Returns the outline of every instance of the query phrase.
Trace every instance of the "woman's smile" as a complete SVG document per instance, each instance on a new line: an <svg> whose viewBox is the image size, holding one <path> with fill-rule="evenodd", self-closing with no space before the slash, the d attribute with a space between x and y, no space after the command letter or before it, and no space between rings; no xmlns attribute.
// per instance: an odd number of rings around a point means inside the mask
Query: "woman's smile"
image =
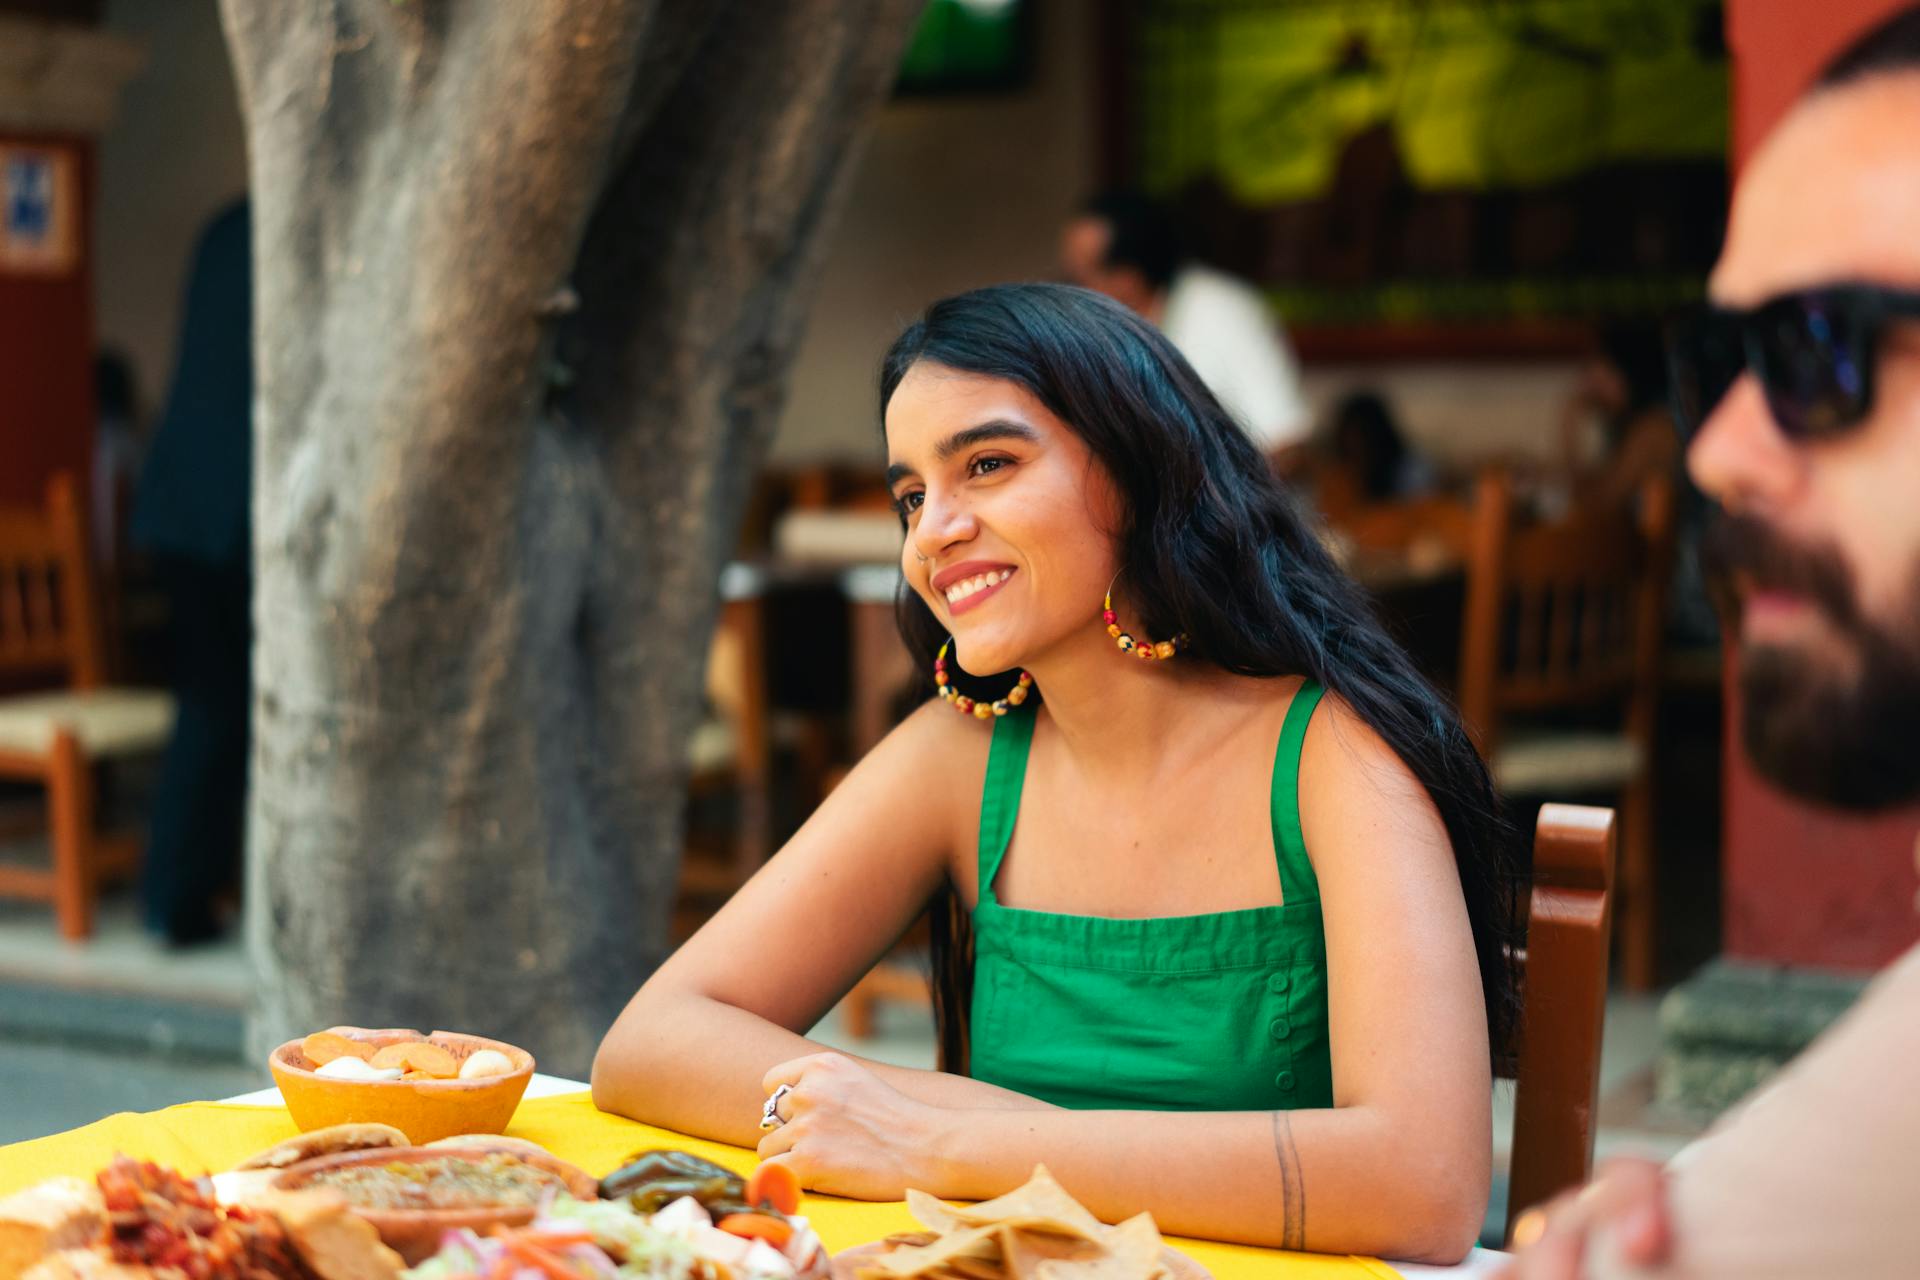
<svg viewBox="0 0 1920 1280"><path fill-rule="evenodd" d="M934 575L930 585L946 602L949 614L956 616L976 608L997 592L1016 573L1012 566L978 561L968 561L945 569Z"/></svg>

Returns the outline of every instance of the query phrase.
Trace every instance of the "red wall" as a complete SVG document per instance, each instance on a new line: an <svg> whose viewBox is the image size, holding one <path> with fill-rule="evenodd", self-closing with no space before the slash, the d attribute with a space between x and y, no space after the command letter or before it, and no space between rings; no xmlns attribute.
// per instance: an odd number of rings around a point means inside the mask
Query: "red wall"
<svg viewBox="0 0 1920 1280"><path fill-rule="evenodd" d="M1728 46L1733 59L1733 139L1735 166L1742 165L1760 140L1831 58L1878 21L1913 3L1909 0L1728 0L1726 11Z"/></svg>
<svg viewBox="0 0 1920 1280"><path fill-rule="evenodd" d="M1920 914L1916 914L1915 842L1920 830L1920 808L1865 821L1791 801L1758 780L1740 755L1733 664L1729 661L1724 843L1725 951L1736 957L1812 966L1875 969L1920 939ZM1875 22L1912 0L1730 0L1727 9L1728 42L1733 61L1735 164L1743 162L1829 58Z"/></svg>
<svg viewBox="0 0 1920 1280"><path fill-rule="evenodd" d="M0 143L63 147L77 155L81 194L79 215L80 258L76 270L62 276L39 276L0 271L0 503L42 502L49 475L65 468L84 478L91 464L94 415L91 366L94 352L91 222L94 159L92 142L83 139L0 133Z"/></svg>

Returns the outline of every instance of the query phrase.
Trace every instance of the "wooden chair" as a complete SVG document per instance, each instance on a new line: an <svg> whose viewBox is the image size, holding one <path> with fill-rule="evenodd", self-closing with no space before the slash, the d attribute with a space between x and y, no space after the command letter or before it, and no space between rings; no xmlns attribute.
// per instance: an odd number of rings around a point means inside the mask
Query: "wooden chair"
<svg viewBox="0 0 1920 1280"><path fill-rule="evenodd" d="M98 761L157 751L165 746L174 719L172 699L164 692L110 687L106 682L105 642L84 514L71 477L61 473L50 482L46 509L0 508L0 676L10 680L61 679L65 686L51 691L0 696L0 776L37 782L45 788L52 849L51 869L0 865L0 895L54 903L61 935L73 940L90 936L96 888L106 875L129 872L138 862L139 839L132 835L107 836L96 831L92 766Z"/></svg>
<svg viewBox="0 0 1920 1280"><path fill-rule="evenodd" d="M1648 989L1656 980L1652 769L1666 585L1671 566L1673 490L1664 477L1648 481L1635 504L1577 508L1562 518L1524 527L1513 521L1510 492L1501 473L1489 473L1476 500L1458 687L1461 712L1504 794L1520 796L1614 793L1620 797L1621 873L1618 894L1625 982L1634 990ZM1620 713L1612 726L1592 729L1526 727L1514 717L1574 711L1612 712Z"/></svg>
<svg viewBox="0 0 1920 1280"><path fill-rule="evenodd" d="M1521 959L1522 1019L1517 1043L1503 1058L1515 1083L1515 1111L1506 1220L1509 1233L1520 1212L1588 1179L1597 1125L1599 1074L1608 973L1615 834L1613 810L1556 804L1543 805L1537 822L1525 948Z"/></svg>
<svg viewBox="0 0 1920 1280"><path fill-rule="evenodd" d="M1632 989L1646 990L1656 979L1652 756L1659 694L1665 593L1672 555L1673 486L1663 479L1647 482L1633 506L1579 507L1562 518L1533 525L1516 522L1510 482L1503 470L1488 470L1479 477L1470 503L1446 497L1354 508L1339 519L1338 532L1360 557L1370 552L1457 558L1467 570L1455 691L1462 716L1504 794L1520 796L1614 793L1620 796L1623 854L1620 899L1624 978ZM1593 730L1525 728L1514 720L1527 714L1620 708L1618 724Z"/></svg>

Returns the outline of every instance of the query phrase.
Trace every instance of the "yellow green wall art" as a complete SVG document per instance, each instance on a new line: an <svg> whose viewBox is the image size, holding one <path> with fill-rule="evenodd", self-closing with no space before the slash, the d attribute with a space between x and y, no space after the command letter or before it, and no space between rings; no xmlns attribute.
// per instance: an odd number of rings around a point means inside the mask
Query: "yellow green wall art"
<svg viewBox="0 0 1920 1280"><path fill-rule="evenodd" d="M1209 255L1266 283L1293 318L1302 322L1642 313L1698 293L1725 218L1728 70L1720 4L1689 0L1134 0L1126 24L1127 155L1133 184L1172 200Z"/></svg>

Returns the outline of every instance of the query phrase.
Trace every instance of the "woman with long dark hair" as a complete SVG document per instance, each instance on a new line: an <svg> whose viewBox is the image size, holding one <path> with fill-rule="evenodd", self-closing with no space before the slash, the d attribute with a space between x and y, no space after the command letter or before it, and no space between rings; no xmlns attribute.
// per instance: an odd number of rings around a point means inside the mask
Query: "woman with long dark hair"
<svg viewBox="0 0 1920 1280"><path fill-rule="evenodd" d="M940 692L866 757L778 856L644 986L603 1043L593 1074L599 1105L657 1124L758 1147L819 1191L895 1199L909 1186L960 1199L1005 1192L1042 1161L1087 1205L1108 1218L1150 1208L1165 1230L1270 1245L1453 1262L1472 1245L1488 1195L1490 1046L1504 1043L1515 1007L1507 949L1514 891L1487 773L1454 714L1385 635L1248 440L1152 326L1094 292L1039 283L983 289L938 302L887 353L880 385L891 485L904 522L902 632ZM826 1052L802 1037L932 901L936 907L936 1000L945 1072L907 1070Z"/></svg>

